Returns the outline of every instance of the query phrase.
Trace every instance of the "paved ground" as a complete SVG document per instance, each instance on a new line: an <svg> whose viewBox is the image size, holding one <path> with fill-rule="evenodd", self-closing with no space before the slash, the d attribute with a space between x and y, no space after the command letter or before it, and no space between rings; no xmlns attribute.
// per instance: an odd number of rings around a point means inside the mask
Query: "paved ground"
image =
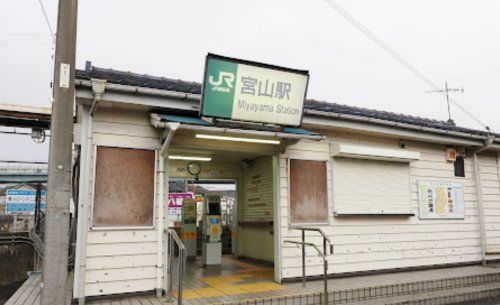
<svg viewBox="0 0 500 305"><path fill-rule="evenodd" d="M197 305L212 304L267 297L289 296L304 293L323 292L323 281L308 281L306 287L302 287L301 283L276 284L273 280L273 271L271 267L245 262L234 259L229 256L223 256L223 265L202 268L200 259L193 261L188 261L184 285L184 305ZM477 266L471 266L418 271L347 277L328 280L329 290L338 290L383 285L391 285L397 283L466 276L473 274L499 273L500 265L491 265L487 267ZM100 301L88 303L94 305L118 305L142 304L147 305L168 303L167 299L163 298L158 301L162 303L156 303L159 299L151 298L133 298L129 299L116 300L115 303L109 301L105 302Z"/></svg>
<svg viewBox="0 0 500 305"><path fill-rule="evenodd" d="M308 281L306 287L302 287L301 283L278 284L273 282L273 269L267 266L240 261L225 255L222 266L214 266L202 269L200 259L188 262L184 284L184 305L199 305L230 302L267 297L276 297L291 296L306 293L323 291L323 281ZM356 276L328 280L329 291L336 290L350 289L384 285L391 285L410 282L425 281L494 273L499 273L500 265L490 265L486 267L478 266L471 266L385 274ZM88 301L87 304L96 305L153 305L172 304L165 298L158 299L152 296L132 297L103 300ZM16 305L23 304L39 304L39 294L25 292L25 301L12 303ZM498 299L480 302L471 303L467 304L476 305L485 304L489 305L500 304ZM26 287L34 292L39 286L32 282L31 284L26 283Z"/></svg>

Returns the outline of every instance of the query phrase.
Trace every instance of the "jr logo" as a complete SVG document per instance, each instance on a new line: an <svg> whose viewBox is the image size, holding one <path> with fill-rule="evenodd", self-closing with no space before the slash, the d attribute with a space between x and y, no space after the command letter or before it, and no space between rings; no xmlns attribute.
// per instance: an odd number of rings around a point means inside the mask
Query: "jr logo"
<svg viewBox="0 0 500 305"><path fill-rule="evenodd" d="M225 92L229 92L230 90L228 89L233 88L234 77L235 78L233 73L228 72L224 71L219 71L218 79L214 80L213 74L209 76L209 83L213 86L212 90L217 91ZM222 84L225 83L225 85Z"/></svg>

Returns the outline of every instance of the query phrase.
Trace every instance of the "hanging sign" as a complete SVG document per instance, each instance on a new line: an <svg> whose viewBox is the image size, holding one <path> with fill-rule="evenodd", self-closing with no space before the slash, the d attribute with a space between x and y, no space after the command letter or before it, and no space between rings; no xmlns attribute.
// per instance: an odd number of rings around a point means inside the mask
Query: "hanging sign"
<svg viewBox="0 0 500 305"><path fill-rule="evenodd" d="M202 97L201 114L202 116L244 121L274 124L290 126L300 126L303 112L303 106L306 95L309 75L308 71L290 69L209 54L206 60Z"/></svg>
<svg viewBox="0 0 500 305"><path fill-rule="evenodd" d="M169 193L168 196L169 204L169 208L182 208L184 198L185 199L190 199L194 198L194 194L190 192L185 192L187 193Z"/></svg>

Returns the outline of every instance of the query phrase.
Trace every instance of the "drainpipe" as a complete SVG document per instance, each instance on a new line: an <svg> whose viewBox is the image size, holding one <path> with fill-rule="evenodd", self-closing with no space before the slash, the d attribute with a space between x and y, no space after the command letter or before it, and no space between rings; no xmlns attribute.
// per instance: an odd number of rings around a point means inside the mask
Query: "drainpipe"
<svg viewBox="0 0 500 305"><path fill-rule="evenodd" d="M494 136L489 136L485 141L485 145L478 149L473 152L474 166L474 170L476 186L477 200L478 204L479 220L481 239L481 248L482 264L486 266L486 255L487 249L486 232L484 211L482 191L482 187L480 169L479 160L478 162L477 154L489 148L489 147L494 141Z"/></svg>
<svg viewBox="0 0 500 305"><path fill-rule="evenodd" d="M91 79L92 89L93 94L94 98L92 105L90 109L90 116L93 116L97 109L98 105L101 100L103 93L104 93L107 81L106 80L98 79Z"/></svg>
<svg viewBox="0 0 500 305"><path fill-rule="evenodd" d="M163 242L165 223L164 218L167 200L166 201L165 184L165 156L171 141L175 132L181 123L169 123L167 126L166 136L159 154L158 175L159 184L158 189L158 204L157 243L157 278L156 293L157 297L161 297L163 290L162 280L163 276L163 266L165 266L163 258ZM167 252L166 248L164 252Z"/></svg>
<svg viewBox="0 0 500 305"><path fill-rule="evenodd" d="M80 195L78 204L79 206L79 213L77 221L77 244L75 258L74 297L78 299L78 304L81 305L85 304L85 295L86 253L87 233L89 226L89 219L90 207L89 203L90 185L89 180L91 175L90 166L90 160L92 155L93 123L93 115L95 112L98 104L104 94L106 81L97 79L92 79L92 90L94 99L90 110L83 109L82 119L81 142L81 168L79 185Z"/></svg>

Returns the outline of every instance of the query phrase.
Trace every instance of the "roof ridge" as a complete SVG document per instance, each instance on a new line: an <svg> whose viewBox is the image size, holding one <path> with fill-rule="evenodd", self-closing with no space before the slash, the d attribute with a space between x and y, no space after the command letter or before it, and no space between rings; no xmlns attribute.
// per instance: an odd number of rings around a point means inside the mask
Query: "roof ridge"
<svg viewBox="0 0 500 305"><path fill-rule="evenodd" d="M317 103L322 103L330 105L336 105L336 106L365 111L374 112L391 115L395 115L414 119L423 120L436 123L440 123L445 124L451 126L456 126L451 124L446 121L436 119L406 114L398 112L395 112L370 108L355 106L350 105L346 104L321 100L312 99L308 99L305 101L309 101Z"/></svg>
<svg viewBox="0 0 500 305"><path fill-rule="evenodd" d="M104 68L92 66L91 67L90 73L94 70L98 71L107 72L125 73L134 76L151 78L152 79L164 81L180 82L188 84L199 85L201 86L202 84L197 82L191 81L186 81L181 79L177 79L169 78L161 76L156 76L145 73L140 73L128 71L121 70L117 70L112 68ZM81 70L79 71L84 71L85 73L85 70Z"/></svg>

